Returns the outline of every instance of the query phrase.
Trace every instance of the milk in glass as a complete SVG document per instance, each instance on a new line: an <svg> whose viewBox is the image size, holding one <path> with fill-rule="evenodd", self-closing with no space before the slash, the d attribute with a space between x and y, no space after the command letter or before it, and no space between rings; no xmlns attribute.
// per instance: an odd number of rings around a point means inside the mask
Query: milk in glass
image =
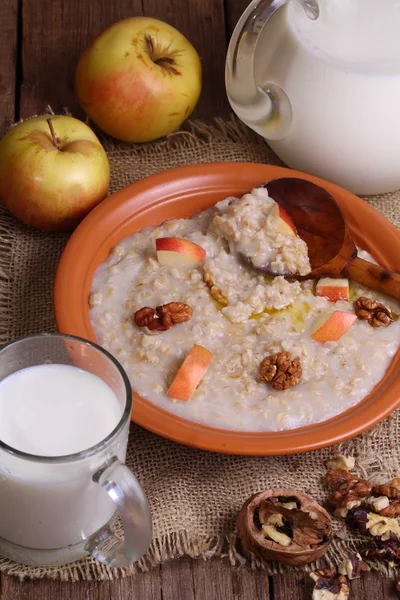
<svg viewBox="0 0 400 600"><path fill-rule="evenodd" d="M10 375L0 382L0 440L12 448L39 457L57 457L69 455L89 449L105 439L119 423L122 415L122 409L113 391L103 380L93 374L70 365L46 364L26 368ZM101 466L107 457L97 454L77 461L66 460L53 465L44 458L40 461L21 460L9 453L2 453L0 465L0 537L21 546L38 549L51 549L62 548L79 543L98 530L111 519L116 507L102 487L92 481L90 473Z"/></svg>

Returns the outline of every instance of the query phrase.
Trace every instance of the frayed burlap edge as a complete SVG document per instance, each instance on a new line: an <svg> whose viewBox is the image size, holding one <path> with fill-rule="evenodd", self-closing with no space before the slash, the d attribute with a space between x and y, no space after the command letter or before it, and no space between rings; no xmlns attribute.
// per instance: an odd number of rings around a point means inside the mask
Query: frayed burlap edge
<svg viewBox="0 0 400 600"><path fill-rule="evenodd" d="M274 575L288 571L309 572L323 566L338 566L340 562L351 554L357 552L366 539L360 538L360 542L333 539L327 552L322 559L311 564L301 567L287 566L277 562L267 562L259 559L252 554L243 549L235 531L230 536L213 536L193 538L186 530L174 532L162 538L153 539L151 546L145 556L132 566L119 569L108 567L95 561L79 561L58 567L34 566L25 567L5 558L0 558L0 571L8 575L17 577L20 581L35 579L48 579L66 582L89 581L110 581L135 575L139 572L146 572L166 561L188 556L194 559L208 560L214 557L228 558L232 567L246 566L253 570L263 570L268 575ZM399 576L398 570L390 564L381 562L368 562L369 567L374 571L393 579Z"/></svg>
<svg viewBox="0 0 400 600"><path fill-rule="evenodd" d="M253 570L263 570L268 575L274 575L288 571L309 572L323 566L336 566L344 559L359 549L359 545L355 542L333 540L326 555L321 560L303 567L287 566L277 562L264 562L241 548L240 543L235 532L230 536L213 536L195 539L184 530L153 541L151 546L145 557L135 564L129 567L119 569L108 567L95 561L91 562L79 561L58 567L25 567L30 573L24 573L24 567L4 558L0 558L0 571L7 575L16 577L21 581L35 579L47 579L65 582L90 581L110 581L133 576L139 572L146 572L164 562L186 556L195 559L208 560L214 557L223 558L228 558L232 567L238 567L245 566ZM398 571L392 566L386 563L368 562L369 568L389 578L398 578Z"/></svg>

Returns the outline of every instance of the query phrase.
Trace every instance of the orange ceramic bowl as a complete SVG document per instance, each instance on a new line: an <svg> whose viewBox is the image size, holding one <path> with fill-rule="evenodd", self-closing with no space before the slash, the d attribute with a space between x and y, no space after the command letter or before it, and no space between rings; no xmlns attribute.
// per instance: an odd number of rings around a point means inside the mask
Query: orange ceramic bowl
<svg viewBox="0 0 400 600"><path fill-rule="evenodd" d="M352 233L358 245L370 252L379 263L393 270L400 270L400 234L396 228L367 203L335 185L305 174L279 167L247 163L212 163L181 168L163 172L130 185L111 196L91 212L73 233L61 258L55 278L54 299L56 321L59 331L96 341L89 317L88 298L94 273L116 243L125 237L150 225L156 225L168 219L188 217L230 195L239 196L257 185L278 177L302 177L318 184L325 188L335 197L348 221ZM199 448L226 453L256 455L277 455L303 452L331 445L356 435L369 428L390 414L400 404L400 352L398 352L382 380L363 401L340 415L320 423L292 430L262 433L240 432L209 427L175 416L133 393L133 421L152 432L181 443Z"/></svg>

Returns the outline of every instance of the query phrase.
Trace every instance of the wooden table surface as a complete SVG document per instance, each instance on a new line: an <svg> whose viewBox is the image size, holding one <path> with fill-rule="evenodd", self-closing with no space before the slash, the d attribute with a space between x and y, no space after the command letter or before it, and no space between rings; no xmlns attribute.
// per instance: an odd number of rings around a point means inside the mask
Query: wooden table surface
<svg viewBox="0 0 400 600"><path fill-rule="evenodd" d="M144 14L165 20L176 27L192 41L203 61L204 82L202 95L194 116L206 120L230 114L224 90L224 62L228 39L238 18L247 5L248 0L0 0L0 136L12 121L42 112L48 104L56 112L67 106L77 117L82 116L73 93L73 78L76 62L80 54L94 36L110 24L125 17ZM261 572L253 572L246 568L232 569L226 560L214 559L208 562L183 558L166 564L132 578L110 582L82 582L71 584L45 580L21 582L10 576L2 576L0 582L0 600L226 600L230 599L251 600L303 600L311 598L312 583L307 575L293 573L269 577ZM352 599L388 600L397 598L393 583L373 573L351 583Z"/></svg>

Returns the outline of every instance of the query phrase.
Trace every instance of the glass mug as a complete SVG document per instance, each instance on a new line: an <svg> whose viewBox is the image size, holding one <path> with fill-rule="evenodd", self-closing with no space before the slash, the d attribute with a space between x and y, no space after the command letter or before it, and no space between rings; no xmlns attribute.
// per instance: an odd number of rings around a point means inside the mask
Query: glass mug
<svg viewBox="0 0 400 600"><path fill-rule="evenodd" d="M0 350L0 382L10 375L28 367L50 364L70 365L98 376L111 388L121 408L121 417L113 431L91 448L69 455L52 457L29 454L10 447L0 439L0 554L21 563L32 565L51 565L64 564L81 558L90 553L102 563L115 567L124 567L139 559L149 547L152 536L151 515L146 497L137 479L124 464L126 453L132 404L132 395L129 380L119 363L106 351L95 344L73 336L57 334L44 334L23 338L9 343ZM124 542L112 532L112 526L118 513L124 527Z"/></svg>

